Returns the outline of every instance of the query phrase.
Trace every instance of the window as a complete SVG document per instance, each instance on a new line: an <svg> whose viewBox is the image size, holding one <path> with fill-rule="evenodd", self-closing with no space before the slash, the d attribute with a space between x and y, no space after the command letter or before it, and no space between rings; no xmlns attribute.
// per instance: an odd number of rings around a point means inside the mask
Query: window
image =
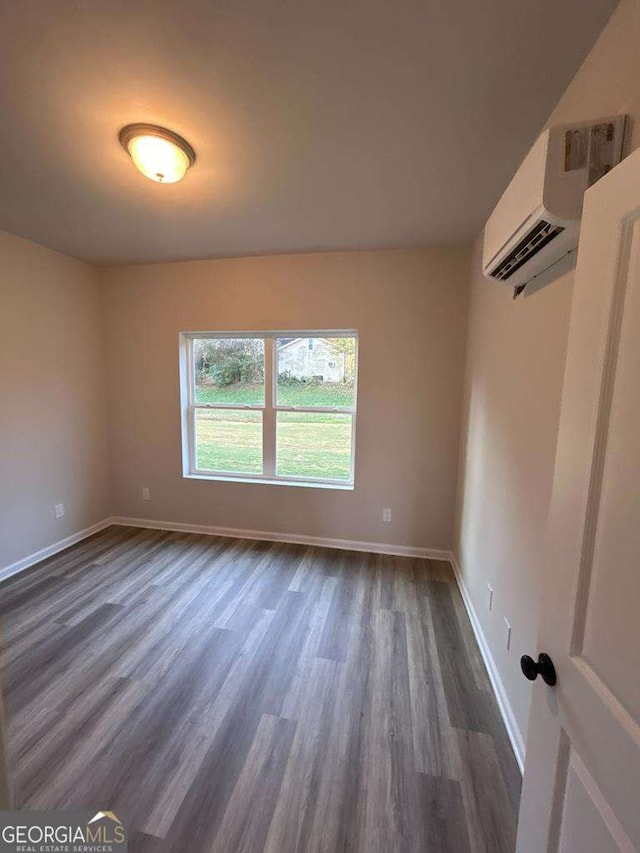
<svg viewBox="0 0 640 853"><path fill-rule="evenodd" d="M358 344L357 333L350 331L314 332L239 333L182 333L181 338L181 380L183 421L183 468L185 476L225 479L326 485L353 488Z"/></svg>

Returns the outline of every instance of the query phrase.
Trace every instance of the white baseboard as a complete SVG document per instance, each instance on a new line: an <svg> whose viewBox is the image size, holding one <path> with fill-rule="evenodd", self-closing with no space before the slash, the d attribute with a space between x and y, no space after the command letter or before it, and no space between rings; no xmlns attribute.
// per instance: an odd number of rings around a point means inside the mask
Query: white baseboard
<svg viewBox="0 0 640 853"><path fill-rule="evenodd" d="M109 520L113 524L179 532L186 532L227 537L316 546L344 550L348 550L449 561L451 557L450 551L390 544L328 538L286 533L191 524L144 519L140 518L115 517Z"/></svg>
<svg viewBox="0 0 640 853"><path fill-rule="evenodd" d="M465 586L457 560L454 554L450 554L449 558L453 567L456 580L480 650L512 747L515 757L521 772L523 772L525 755L525 744L499 672L467 590Z"/></svg>
<svg viewBox="0 0 640 853"><path fill-rule="evenodd" d="M1 582L29 568L39 562L81 541L113 524L113 518L107 518L101 521L48 546L0 569L0 582Z"/></svg>

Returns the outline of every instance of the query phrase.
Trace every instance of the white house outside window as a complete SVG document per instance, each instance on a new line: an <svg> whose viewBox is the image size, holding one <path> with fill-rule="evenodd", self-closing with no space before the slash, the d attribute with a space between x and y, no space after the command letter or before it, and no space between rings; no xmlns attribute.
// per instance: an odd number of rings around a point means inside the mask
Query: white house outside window
<svg viewBox="0 0 640 853"><path fill-rule="evenodd" d="M353 331L314 331L299 332L241 333L182 333L181 338L181 367L183 426L183 468L186 476L353 488L358 345L357 333Z"/></svg>

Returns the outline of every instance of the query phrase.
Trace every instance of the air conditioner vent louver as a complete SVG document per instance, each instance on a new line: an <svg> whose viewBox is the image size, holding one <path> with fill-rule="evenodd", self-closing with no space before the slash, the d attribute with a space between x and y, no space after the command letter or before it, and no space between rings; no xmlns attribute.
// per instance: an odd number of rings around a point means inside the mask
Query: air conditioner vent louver
<svg viewBox="0 0 640 853"><path fill-rule="evenodd" d="M504 282L546 245L566 229L561 226L555 226L548 222L541 219L530 229L524 237L514 248L508 256L501 261L497 267L490 272L490 276Z"/></svg>

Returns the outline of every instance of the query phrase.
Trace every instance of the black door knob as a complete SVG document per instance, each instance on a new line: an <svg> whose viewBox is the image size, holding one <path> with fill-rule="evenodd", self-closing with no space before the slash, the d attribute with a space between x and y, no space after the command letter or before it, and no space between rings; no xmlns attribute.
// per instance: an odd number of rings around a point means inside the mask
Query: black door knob
<svg viewBox="0 0 640 853"><path fill-rule="evenodd" d="M520 662L523 675L529 680L534 682L539 674L547 685L552 686L556 684L557 678L555 668L551 659L546 653L539 654L537 662L531 657L527 655L522 656Z"/></svg>

